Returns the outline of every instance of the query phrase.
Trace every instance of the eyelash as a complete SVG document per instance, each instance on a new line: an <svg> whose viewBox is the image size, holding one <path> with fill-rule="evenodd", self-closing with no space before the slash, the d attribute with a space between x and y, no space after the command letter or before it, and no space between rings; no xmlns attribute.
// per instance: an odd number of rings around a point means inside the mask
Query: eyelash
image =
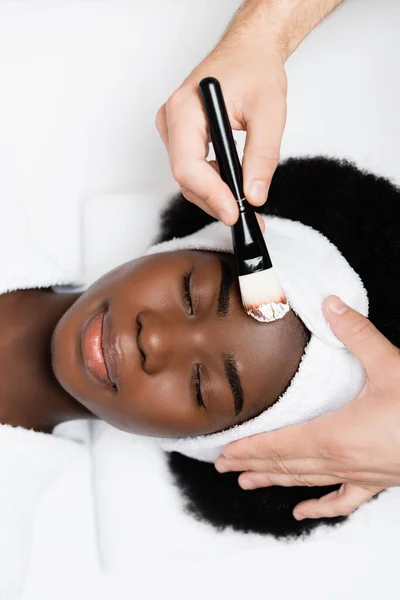
<svg viewBox="0 0 400 600"><path fill-rule="evenodd" d="M204 407L205 409L205 406L202 395L201 388L200 367L200 365L196 365L195 375L194 380L195 390L196 400L200 407Z"/></svg>
<svg viewBox="0 0 400 600"><path fill-rule="evenodd" d="M194 314L194 309L191 295L190 290L190 281L192 274L192 272L189 273L184 275L184 295L185 301L189 309L189 314L192 315Z"/></svg>
<svg viewBox="0 0 400 600"><path fill-rule="evenodd" d="M205 408L201 388L201 376L200 378L201 366L199 365L195 365L195 371L194 373L193 382L196 400L199 406ZM184 275L184 294L185 302L189 309L189 314L194 316L195 311L191 294L190 289L190 283L192 272L191 272Z"/></svg>

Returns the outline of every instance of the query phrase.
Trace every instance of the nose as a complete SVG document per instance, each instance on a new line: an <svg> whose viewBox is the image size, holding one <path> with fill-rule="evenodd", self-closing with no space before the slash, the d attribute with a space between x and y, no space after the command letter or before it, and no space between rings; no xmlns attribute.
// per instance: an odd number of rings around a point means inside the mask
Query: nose
<svg viewBox="0 0 400 600"><path fill-rule="evenodd" d="M182 364L182 361L195 362L200 356L201 349L206 347L206 335L202 323L196 323L191 318L179 320L171 319L164 315L154 312L146 311L138 314L138 320L140 331L138 337L138 346L145 356L144 369L149 374L156 374L175 363Z"/></svg>

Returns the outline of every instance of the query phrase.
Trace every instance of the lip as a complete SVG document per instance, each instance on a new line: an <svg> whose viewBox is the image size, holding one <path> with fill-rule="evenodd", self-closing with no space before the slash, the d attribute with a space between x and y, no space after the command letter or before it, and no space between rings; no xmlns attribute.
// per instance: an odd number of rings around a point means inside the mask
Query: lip
<svg viewBox="0 0 400 600"><path fill-rule="evenodd" d="M119 383L118 365L119 355L116 337L114 335L110 311L106 310L103 320L102 343L103 354L108 376L114 391L118 391Z"/></svg>
<svg viewBox="0 0 400 600"><path fill-rule="evenodd" d="M93 314L87 321L83 329L81 339L81 347L83 362L89 377L99 383L104 387L105 385L115 391L116 387L116 382L112 380L113 378L110 372L115 373L115 363L111 367L110 363L114 362L111 357L110 344L104 344L104 339L107 310L103 310L102 312Z"/></svg>

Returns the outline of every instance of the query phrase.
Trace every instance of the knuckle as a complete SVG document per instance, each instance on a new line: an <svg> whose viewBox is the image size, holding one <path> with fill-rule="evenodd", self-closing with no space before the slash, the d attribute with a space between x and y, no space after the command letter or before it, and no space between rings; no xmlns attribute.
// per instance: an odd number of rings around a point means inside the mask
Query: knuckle
<svg viewBox="0 0 400 600"><path fill-rule="evenodd" d="M280 448L276 446L272 446L269 450L268 455L269 453L269 458L276 463L281 469L281 463L283 463L285 459L285 457L284 453Z"/></svg>
<svg viewBox="0 0 400 600"><path fill-rule="evenodd" d="M268 469L271 473L275 474L279 474L290 475L290 474L283 460L271 459L274 461L270 463L269 464Z"/></svg>
<svg viewBox="0 0 400 600"><path fill-rule="evenodd" d="M169 98L166 103L165 107L167 115L179 111L181 106L184 104L184 97L185 95L182 88L178 88Z"/></svg>
<svg viewBox="0 0 400 600"><path fill-rule="evenodd" d="M285 473L285 471L282 471L282 467L280 463L275 461L274 458L269 467L269 471L274 474L282 474L282 472Z"/></svg>
<svg viewBox="0 0 400 600"><path fill-rule="evenodd" d="M293 485L300 487L308 487L310 486L309 482L306 481L304 477L297 474L298 475L294 475L292 479Z"/></svg>
<svg viewBox="0 0 400 600"><path fill-rule="evenodd" d="M385 368L382 368L382 372L374 375L374 377L367 377L366 383L364 389L360 392L360 397L364 399L369 396L373 397L377 399L381 397L383 389L386 385L387 381L387 372Z"/></svg>
<svg viewBox="0 0 400 600"><path fill-rule="evenodd" d="M249 470L251 470L251 465L247 464L246 466L246 461L241 460L239 459L235 459L237 460L232 460L229 465L231 470L234 471L243 472Z"/></svg>
<svg viewBox="0 0 400 600"><path fill-rule="evenodd" d="M346 464L349 457L349 451L348 444L338 435L334 435L323 442L320 450L323 457L324 458L332 461Z"/></svg>
<svg viewBox="0 0 400 600"><path fill-rule="evenodd" d="M174 178L181 187L181 188L185 188L189 175L188 169L186 164L180 160L172 161L171 168L172 174Z"/></svg>
<svg viewBox="0 0 400 600"><path fill-rule="evenodd" d="M185 199L192 203L195 203L194 199L194 195L186 188L182 186L181 185L180 189L182 196L184 196Z"/></svg>
<svg viewBox="0 0 400 600"><path fill-rule="evenodd" d="M273 172L279 164L280 154L278 149L273 150L269 151L263 148L259 148L255 147L251 152L252 168L254 169L258 164L263 174L263 179L266 176L265 169L268 169L268 171ZM271 178L271 173L269 173L268 178Z"/></svg>
<svg viewBox="0 0 400 600"><path fill-rule="evenodd" d="M351 331L353 337L356 342L361 343L375 332L375 328L370 321L361 315L357 315L353 321Z"/></svg>
<svg viewBox="0 0 400 600"><path fill-rule="evenodd" d="M204 193L203 197L202 198L205 203L209 208L211 210L212 210L217 213L223 208L223 205L220 200L215 199L210 193Z"/></svg>

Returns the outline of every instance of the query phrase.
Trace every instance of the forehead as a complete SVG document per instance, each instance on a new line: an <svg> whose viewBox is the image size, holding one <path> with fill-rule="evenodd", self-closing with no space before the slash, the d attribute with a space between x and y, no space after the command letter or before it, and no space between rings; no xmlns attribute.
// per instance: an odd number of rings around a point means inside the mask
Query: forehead
<svg viewBox="0 0 400 600"><path fill-rule="evenodd" d="M212 284L221 273L221 259L228 261L234 273L236 273L236 262L232 254L192 250L180 250L176 251L158 253L144 256L125 265L117 270L119 284L128 290L131 285L140 286L143 290L156 288L161 297L167 302L169 285L180 285L180 277L194 270L200 286L205 289Z"/></svg>
<svg viewBox="0 0 400 600"><path fill-rule="evenodd" d="M236 264L234 255L232 253L218 252L206 250L186 249L160 252L159 252L146 255L139 260L140 262L144 261L148 264L161 264L173 267L187 261L212 259L216 260L222 257L231 260L233 266Z"/></svg>
<svg viewBox="0 0 400 600"><path fill-rule="evenodd" d="M284 319L270 323L260 323L246 315L241 305L238 289L234 293L237 303L237 310L233 310L231 316L227 321L223 331L216 339L215 343L220 345L220 351L227 347L235 359L244 392L245 399L242 420L255 416L267 407L272 405L282 393L295 374L304 351L305 341L299 333L297 318L292 312L287 314Z"/></svg>

